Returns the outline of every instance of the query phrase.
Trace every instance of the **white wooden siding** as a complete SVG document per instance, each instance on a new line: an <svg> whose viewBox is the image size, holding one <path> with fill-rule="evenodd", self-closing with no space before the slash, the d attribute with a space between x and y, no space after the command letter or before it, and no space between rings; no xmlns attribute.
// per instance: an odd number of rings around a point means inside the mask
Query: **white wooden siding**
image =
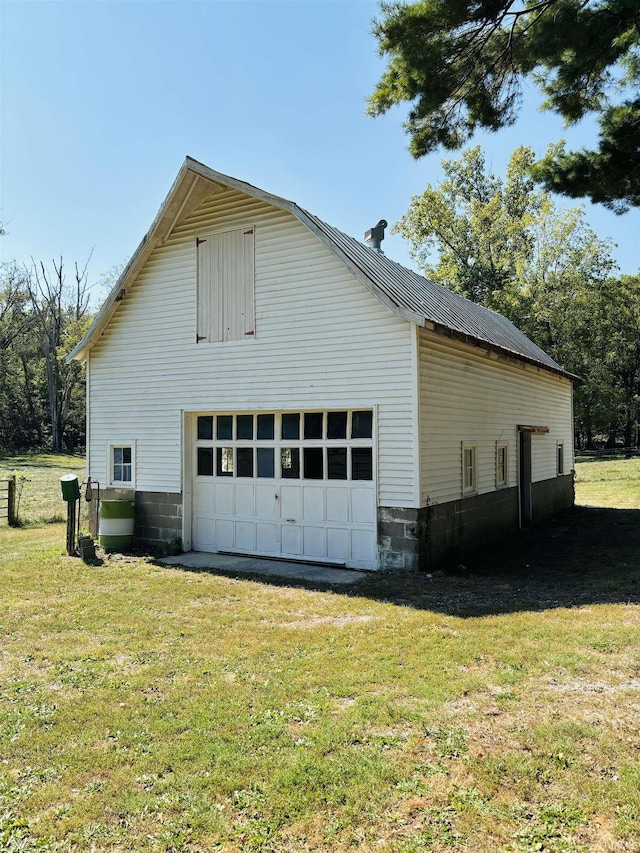
<svg viewBox="0 0 640 853"><path fill-rule="evenodd" d="M166 243L156 249L91 354L90 475L106 483L107 443L114 433L136 437L136 486L139 490L181 492L181 427L183 411L228 411L377 407L379 452L378 503L389 506L415 506L417 493L416 448L414 438L412 336L411 323L391 314L293 215L233 190L225 190L207 201L173 231ZM221 343L196 343L197 311L195 237L225 229L255 227L255 337Z"/></svg>
<svg viewBox="0 0 640 853"><path fill-rule="evenodd" d="M557 441L565 442L565 474L573 470L571 382L534 367L499 359L476 347L446 339L421 329L419 333L421 500L441 503L462 497L462 442L469 442L477 445L478 494L482 494L496 489L496 442L508 442L508 486L517 486L517 468L518 424L549 427L549 433L532 435L532 478L534 482L556 477Z"/></svg>

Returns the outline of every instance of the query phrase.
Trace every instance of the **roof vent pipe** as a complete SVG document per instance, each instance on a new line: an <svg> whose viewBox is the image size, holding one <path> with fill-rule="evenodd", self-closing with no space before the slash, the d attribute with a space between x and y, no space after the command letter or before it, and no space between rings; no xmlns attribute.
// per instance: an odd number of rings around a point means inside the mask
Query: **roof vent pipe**
<svg viewBox="0 0 640 853"><path fill-rule="evenodd" d="M384 231L388 224L386 220L381 219L376 226L367 231L364 236L364 239L368 246L382 254L381 243L385 236Z"/></svg>

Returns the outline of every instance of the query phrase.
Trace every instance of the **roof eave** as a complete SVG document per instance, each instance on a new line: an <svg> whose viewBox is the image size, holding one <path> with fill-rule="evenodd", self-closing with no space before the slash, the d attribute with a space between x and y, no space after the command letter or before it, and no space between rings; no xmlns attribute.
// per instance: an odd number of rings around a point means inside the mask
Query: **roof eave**
<svg viewBox="0 0 640 853"><path fill-rule="evenodd" d="M387 297L370 277L354 260L332 241L330 237L322 231L303 209L294 204L291 211L331 252L336 257L347 267L354 276L394 314L421 326L425 326L425 318L420 314L397 304Z"/></svg>
<svg viewBox="0 0 640 853"><path fill-rule="evenodd" d="M67 357L67 361L75 360L85 361L88 353L115 313L122 300L156 246L166 239L180 215L199 177L218 185L238 190L291 213L320 240L327 249L346 266L355 277L391 312L417 325L477 346L485 348L575 381L582 381L575 375L532 358L439 323L395 302L380 289L368 273L324 232L306 212L293 202L262 190L250 184L215 171L199 161L187 156L178 173L150 228L141 241L98 312L91 326L83 338Z"/></svg>
<svg viewBox="0 0 640 853"><path fill-rule="evenodd" d="M97 314L93 322L81 341L68 355L66 360L85 361L88 353L95 340L102 332L117 309L118 303L123 299L136 276L159 241L158 235L164 221L168 218L175 206L181 202L181 195L190 190L191 186L185 187L185 177L191 171L190 158L186 158L149 229L132 255Z"/></svg>
<svg viewBox="0 0 640 853"><path fill-rule="evenodd" d="M83 338L67 357L67 361L85 361L88 353L117 310L118 304L124 297L153 250L159 243L166 239L198 177L246 193L297 215L298 209L294 203L286 199L273 195L247 183L215 171L191 157L186 157L177 175L150 228L141 241L98 312L92 324ZM195 177L190 183L187 179L191 175Z"/></svg>
<svg viewBox="0 0 640 853"><path fill-rule="evenodd" d="M559 366L555 367L533 358L477 337L472 336L460 331L436 322L425 320L422 325L440 335L455 339L467 344L482 348L502 356L506 356L510 359L522 362L578 383L583 381L580 377L565 370Z"/></svg>

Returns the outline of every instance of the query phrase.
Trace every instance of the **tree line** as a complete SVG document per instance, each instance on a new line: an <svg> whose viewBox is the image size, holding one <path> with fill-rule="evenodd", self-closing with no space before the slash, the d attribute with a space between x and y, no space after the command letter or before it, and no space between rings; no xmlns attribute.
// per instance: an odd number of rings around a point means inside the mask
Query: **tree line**
<svg viewBox="0 0 640 853"><path fill-rule="evenodd" d="M82 269L76 264L69 278L61 258L48 266L33 263L28 267L12 262L0 266L0 452L49 449L55 452L72 452L83 448L85 443L85 368L76 362L66 363L66 357L83 336L92 319L87 284L87 264Z"/></svg>
<svg viewBox="0 0 640 853"><path fill-rule="evenodd" d="M507 317L568 371L580 377L574 393L574 421L577 446L640 446L640 275L619 275L611 254L612 244L598 237L587 224L582 208L560 208L548 192L536 186L532 170L534 151L523 146L512 154L505 179L488 171L482 150L477 147L465 151L460 159L443 162L445 180L414 197L406 214L393 228L409 241L411 254L427 277ZM74 451L85 445L85 367L65 359L86 331L93 317L89 304L86 267L75 266L68 277L62 259L48 267L33 262L29 268L13 262L0 267L0 452L43 449ZM114 269L102 284L112 282L117 273Z"/></svg>
<svg viewBox="0 0 640 853"><path fill-rule="evenodd" d="M385 0L372 29L386 66L368 101L368 114L378 117L399 105L406 108L405 128L411 154L418 159L440 148L455 150L467 145L479 128L495 132L516 122L523 102L524 87L533 84L542 96L541 106L573 126L588 116L598 121L598 142L591 148L566 152L563 140L550 145L545 156L537 162L530 148L520 148L513 154L505 182L488 172L480 148L469 149L459 160L444 162L445 182L418 195L395 229L409 240L414 258L429 277L508 317L565 368L583 378L575 392L575 435L580 447L604 438L608 445L638 446L640 395L640 276L619 276L608 245L587 226L582 209L559 210L549 192L599 203L620 214L640 205L640 23L637 0L401 0Z"/></svg>

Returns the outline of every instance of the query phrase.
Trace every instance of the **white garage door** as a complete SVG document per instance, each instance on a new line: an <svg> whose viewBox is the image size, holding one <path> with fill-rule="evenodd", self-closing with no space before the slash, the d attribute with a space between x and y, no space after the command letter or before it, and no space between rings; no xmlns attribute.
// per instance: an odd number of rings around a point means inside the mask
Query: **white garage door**
<svg viewBox="0 0 640 853"><path fill-rule="evenodd" d="M374 480L373 415L372 410L214 414L199 414L195 419L196 434L193 447L194 495L192 549L332 562L354 568L376 568L376 506Z"/></svg>

